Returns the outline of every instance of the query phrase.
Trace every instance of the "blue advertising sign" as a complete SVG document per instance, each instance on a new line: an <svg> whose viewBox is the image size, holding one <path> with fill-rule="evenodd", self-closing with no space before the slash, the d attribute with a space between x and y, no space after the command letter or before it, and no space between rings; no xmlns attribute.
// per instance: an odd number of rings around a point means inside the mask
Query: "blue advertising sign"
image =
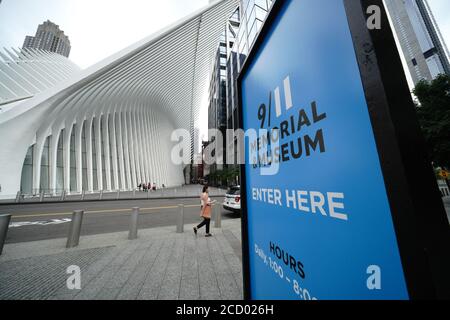
<svg viewBox="0 0 450 320"><path fill-rule="evenodd" d="M246 191L250 290L252 299L294 299L298 300L347 299L409 299L404 272L386 188L355 50L343 0L317 0L311 1L285 0L241 79L242 121L243 130L255 130L259 134L248 139L246 144L245 185Z"/></svg>

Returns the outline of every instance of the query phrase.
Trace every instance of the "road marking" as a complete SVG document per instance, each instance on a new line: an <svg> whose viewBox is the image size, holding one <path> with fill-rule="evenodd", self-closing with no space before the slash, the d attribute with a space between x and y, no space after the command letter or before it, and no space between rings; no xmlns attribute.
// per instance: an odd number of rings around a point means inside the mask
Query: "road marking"
<svg viewBox="0 0 450 320"><path fill-rule="evenodd" d="M33 218L39 217L56 216L71 216L73 212L64 212L62 213L35 214L27 215L21 215L13 216L12 219ZM125 213L130 212L133 210L131 209L112 209L110 210L87 211L86 210L85 214L89 214L112 213L116 213L120 212ZM146 211L163 210L176 209L179 207L177 206L167 206L165 207L140 208L140 212L142 213ZM196 207L200 208L200 205L185 205L185 208L192 208Z"/></svg>
<svg viewBox="0 0 450 320"><path fill-rule="evenodd" d="M71 219L67 219L69 218L65 219L53 219L49 221L43 221L27 222L23 222L11 223L9 226L9 228L16 228L28 226L42 226L55 225L67 223L71 222Z"/></svg>

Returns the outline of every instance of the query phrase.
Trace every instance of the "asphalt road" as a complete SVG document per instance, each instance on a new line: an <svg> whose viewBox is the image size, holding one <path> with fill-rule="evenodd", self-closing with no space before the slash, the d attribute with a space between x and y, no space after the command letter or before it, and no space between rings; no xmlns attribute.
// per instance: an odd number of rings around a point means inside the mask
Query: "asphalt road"
<svg viewBox="0 0 450 320"><path fill-rule="evenodd" d="M185 223L195 225L201 221L199 214L200 208L198 199L178 199L174 200L148 200L114 201L71 203L5 205L0 205L0 214L13 214L12 221L13 226L9 228L6 243L14 243L61 238L67 237L72 211L77 210L84 210L85 214L83 222L81 235L92 235L117 232L128 231L132 207L141 207L141 213L139 227L143 229L167 226L176 226L178 208L178 204L185 204ZM223 219L234 219L241 218L239 214L229 212L221 208ZM444 202L450 222L450 198L445 198ZM221 203L222 198L213 198ZM37 225L29 225L32 223L40 223Z"/></svg>
<svg viewBox="0 0 450 320"><path fill-rule="evenodd" d="M71 216L74 210L85 210L81 235L92 235L117 232L128 231L131 213L131 208L136 207L142 208L139 223L139 228L144 229L166 226L176 226L179 203L185 205L185 223L194 225L201 222L199 199L177 199L175 200L146 200L67 203L20 205L0 205L0 214L12 214L11 225L8 232L6 243L14 243L63 238L67 237L69 229ZM238 219L240 215L226 211L221 206L222 219ZM212 198L221 204L223 198Z"/></svg>

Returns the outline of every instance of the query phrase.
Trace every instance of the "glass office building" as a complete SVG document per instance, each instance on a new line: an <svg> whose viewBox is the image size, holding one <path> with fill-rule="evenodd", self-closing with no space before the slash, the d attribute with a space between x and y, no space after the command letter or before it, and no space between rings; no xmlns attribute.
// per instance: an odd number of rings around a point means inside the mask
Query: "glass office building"
<svg viewBox="0 0 450 320"><path fill-rule="evenodd" d="M241 15L241 21L237 36L231 49L227 63L227 78L228 82L227 93L227 128L232 129L238 129L239 127L237 107L238 107L237 91L237 79L247 57L252 47L275 0L242 0L240 6L242 14Z"/></svg>
<svg viewBox="0 0 450 320"><path fill-rule="evenodd" d="M400 50L403 54L414 85L423 79L430 81L440 74L450 74L450 67L448 50L429 5L426 0L385 0L386 7L391 18L392 24L399 42Z"/></svg>
<svg viewBox="0 0 450 320"><path fill-rule="evenodd" d="M227 159L226 130L231 129L235 130L239 128L238 114L237 83L236 81L247 57L275 0L241 0L239 6L231 16L220 39L215 61L212 69L210 87L209 116L209 129L217 129L221 131L223 136L223 149L218 151L224 161ZM210 167L210 174L231 166L217 164ZM235 163L237 163L236 141L228 141L228 143L234 144L235 156L234 154ZM211 143L215 143L215 137L208 137ZM218 184L218 181L212 181L213 184ZM228 150L234 150L229 147Z"/></svg>

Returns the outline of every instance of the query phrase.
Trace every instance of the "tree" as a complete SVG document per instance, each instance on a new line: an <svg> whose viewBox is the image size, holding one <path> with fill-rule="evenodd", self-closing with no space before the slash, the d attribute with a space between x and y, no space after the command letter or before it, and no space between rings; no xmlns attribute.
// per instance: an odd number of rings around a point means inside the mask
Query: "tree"
<svg viewBox="0 0 450 320"><path fill-rule="evenodd" d="M430 155L435 166L450 167L450 76L446 75L439 75L436 79L430 82L423 80L419 82L413 92L420 101L420 105L417 105L416 110L423 133L427 142Z"/></svg>
<svg viewBox="0 0 450 320"><path fill-rule="evenodd" d="M227 167L222 170L217 170L210 174L210 179L213 181L217 182L218 185L227 186L235 185L236 181L236 177L240 176L240 171L239 167Z"/></svg>

